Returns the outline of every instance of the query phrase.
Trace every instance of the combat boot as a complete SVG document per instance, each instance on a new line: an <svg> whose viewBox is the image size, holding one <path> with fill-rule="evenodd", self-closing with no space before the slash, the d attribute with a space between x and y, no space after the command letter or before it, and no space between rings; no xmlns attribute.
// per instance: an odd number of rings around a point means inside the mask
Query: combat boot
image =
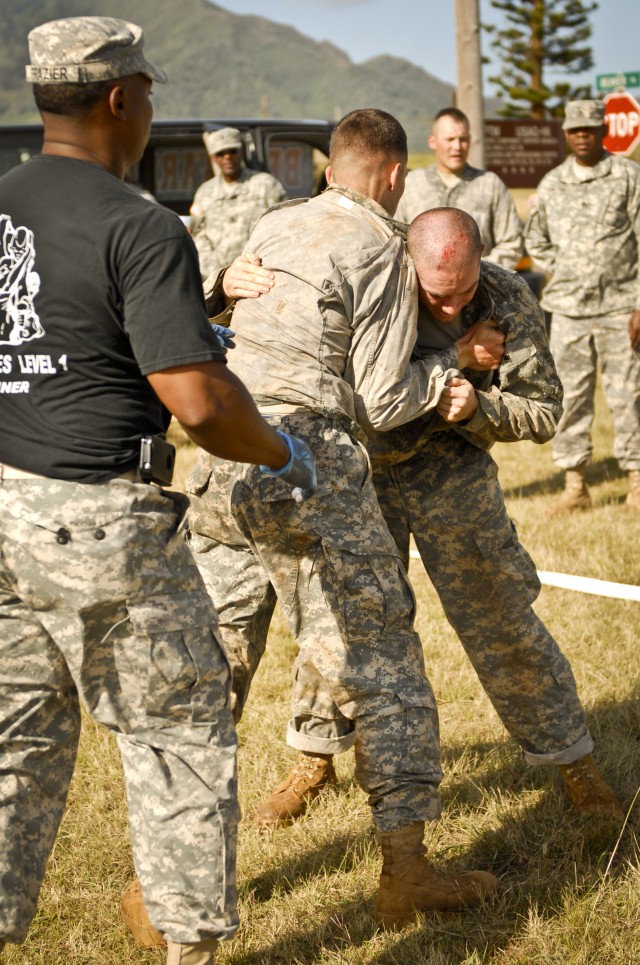
<svg viewBox="0 0 640 965"><path fill-rule="evenodd" d="M254 816L254 823L258 826L264 828L283 826L294 821L305 813L309 805L328 785L337 783L332 755L312 755L301 751L297 762L288 776L258 808Z"/></svg>
<svg viewBox="0 0 640 965"><path fill-rule="evenodd" d="M559 769L567 797L580 817L609 819L622 823L625 818L625 812L617 797L600 772L590 753L567 765L559 765Z"/></svg>
<svg viewBox="0 0 640 965"><path fill-rule="evenodd" d="M580 466L575 469L565 471L565 487L559 498L548 508L548 515L552 515L579 510L586 510L592 508L592 500L585 479L585 466Z"/></svg>
<svg viewBox="0 0 640 965"><path fill-rule="evenodd" d="M214 961L214 953L218 943L214 940L207 940L192 944L180 944L169 941L166 965L213 965Z"/></svg>
<svg viewBox="0 0 640 965"><path fill-rule="evenodd" d="M640 470L631 470L629 473L629 490L626 499L626 505L635 510L640 510Z"/></svg>
<svg viewBox="0 0 640 965"><path fill-rule="evenodd" d="M383 863L376 903L376 918L386 928L400 928L412 921L416 912L445 912L458 911L481 902L485 898L496 891L498 883L496 878L488 872L476 871L453 876L436 868L427 861L423 844L424 822L416 822L400 830L380 833Z"/></svg>
<svg viewBox="0 0 640 965"><path fill-rule="evenodd" d="M144 902L139 880L135 879L125 889L122 896L120 906L120 916L122 921L131 931L136 944L146 947L157 947L165 944L165 940L162 934L150 922Z"/></svg>

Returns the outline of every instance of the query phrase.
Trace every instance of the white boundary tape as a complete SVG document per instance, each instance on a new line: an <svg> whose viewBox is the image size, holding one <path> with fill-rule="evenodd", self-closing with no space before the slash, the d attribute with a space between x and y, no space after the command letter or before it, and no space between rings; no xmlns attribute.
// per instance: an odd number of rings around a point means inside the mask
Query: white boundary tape
<svg viewBox="0 0 640 965"><path fill-rule="evenodd" d="M585 593L618 599L636 601L640 602L640 586L612 582L591 578L546 571L538 571L538 576L542 584ZM419 559L419 552L411 549L410 554L411 558Z"/></svg>

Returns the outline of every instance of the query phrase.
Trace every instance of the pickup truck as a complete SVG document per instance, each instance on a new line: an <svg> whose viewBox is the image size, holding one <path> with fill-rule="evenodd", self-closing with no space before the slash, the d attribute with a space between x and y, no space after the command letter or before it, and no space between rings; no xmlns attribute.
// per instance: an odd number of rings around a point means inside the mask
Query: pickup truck
<svg viewBox="0 0 640 965"><path fill-rule="evenodd" d="M322 180L322 173L328 161L329 142L333 124L325 120L226 119L158 120L153 122L150 139L141 160L134 170L128 172L128 179L150 193L160 202L186 219L196 188L212 176L212 169L202 139L203 132L229 127L241 130L246 165L252 169L271 172L282 183L290 198L311 196L317 192ZM43 127L39 124L0 126L0 174L40 153Z"/></svg>

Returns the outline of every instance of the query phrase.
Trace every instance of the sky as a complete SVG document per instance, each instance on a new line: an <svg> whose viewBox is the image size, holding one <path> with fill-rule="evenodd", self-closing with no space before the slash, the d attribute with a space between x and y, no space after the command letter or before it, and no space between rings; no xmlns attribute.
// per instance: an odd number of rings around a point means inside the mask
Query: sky
<svg viewBox="0 0 640 965"><path fill-rule="evenodd" d="M267 0L212 0L217 5L236 14L256 14L291 26L316 40L328 40L345 51L356 64L379 54L390 54L407 59L442 80L455 84L456 78L454 18L454 0ZM585 75L564 76L572 83L590 84L595 91L595 74L640 71L640 2L636 0L600 0L598 10L591 14L594 69ZM480 0L481 21L499 24L499 12L491 7L490 0ZM486 78L494 72L490 66L484 68L485 95L490 96L496 92ZM483 53L491 55L488 37L483 35ZM639 90L631 92L639 96Z"/></svg>

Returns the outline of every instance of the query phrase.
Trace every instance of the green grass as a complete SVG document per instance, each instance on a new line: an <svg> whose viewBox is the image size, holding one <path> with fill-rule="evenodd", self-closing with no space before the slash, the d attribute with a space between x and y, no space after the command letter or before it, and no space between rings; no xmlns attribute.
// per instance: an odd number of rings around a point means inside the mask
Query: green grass
<svg viewBox="0 0 640 965"><path fill-rule="evenodd" d="M278 614L271 631L269 646L240 727L240 792L244 818L240 832L238 873L242 924L236 940L220 947L218 960L229 965L463 965L631 965L640 961L640 888L637 847L637 804L620 839L581 824L567 809L553 768L528 769L494 714L442 612L418 560L411 563L411 575L419 601L418 620L428 671L439 701L445 778L442 788L443 817L426 832L432 858L454 869L488 868L501 878L500 898L480 912L425 918L401 933L378 933L371 914L380 861L364 796L353 783L351 754L337 760L339 787L319 799L301 823L264 836L251 826L251 812L295 757L282 740L288 713L290 670L296 649ZM13 965L102 965L163 962L163 952L138 950L118 922L118 897L132 874L121 772L112 738L87 721L67 811L42 892L39 911L24 947L7 949L6 960ZM638 518L623 503L626 481L611 458L611 427L600 398L590 479L596 506L591 513L550 522L543 513L563 481L551 462L549 448L523 444L497 447L496 454L510 510L524 542L540 568L638 584ZM640 605L544 587L536 608L571 658L603 769L628 807L640 785L640 711L637 655ZM183 479L193 455L190 447L181 446L179 473Z"/></svg>

